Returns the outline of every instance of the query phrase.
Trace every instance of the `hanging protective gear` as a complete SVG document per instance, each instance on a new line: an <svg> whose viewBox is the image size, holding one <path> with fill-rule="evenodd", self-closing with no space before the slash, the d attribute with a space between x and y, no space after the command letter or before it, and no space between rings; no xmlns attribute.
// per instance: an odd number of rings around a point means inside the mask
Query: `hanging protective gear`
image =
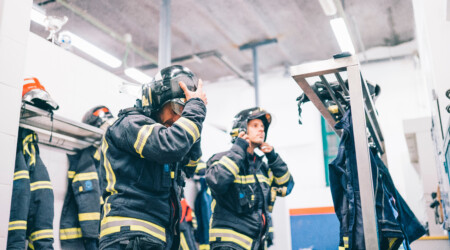
<svg viewBox="0 0 450 250"><path fill-rule="evenodd" d="M255 108L251 108L243 110L237 114L234 118L232 128L230 134L232 137L233 144L236 138L239 134L242 131L246 132L247 130L247 126L248 122L255 119L259 119L262 121L264 125L265 135L264 141L266 140L267 136L268 129L271 123L272 119L272 117L270 113L269 113L265 110L259 107L253 107Z"/></svg>
<svg viewBox="0 0 450 250"><path fill-rule="evenodd" d="M19 128L18 152L16 156L16 162L14 178L14 183L9 226L8 231L8 244L7 249L24 249L26 238L28 241L28 249L53 249L53 229L54 207L54 197L52 187L47 170L40 157L36 134L30 130ZM20 192L20 197L16 192Z"/></svg>
<svg viewBox="0 0 450 250"><path fill-rule="evenodd" d="M184 82L190 91L194 91L197 89L198 81L197 77L186 67L178 65L174 65L165 68L160 71L151 82L143 85L142 90L142 99L138 101L138 107L142 107L146 115L150 116L152 112L160 110L166 103L171 102L174 112L181 115L182 108L185 104L185 96L184 92L179 85L180 81Z"/></svg>
<svg viewBox="0 0 450 250"><path fill-rule="evenodd" d="M57 103L53 100L49 94L45 89L43 85L42 86L37 78L25 78L24 81L22 96L22 100L33 105L43 109L51 111L52 110L57 110L59 107Z"/></svg>
<svg viewBox="0 0 450 250"><path fill-rule="evenodd" d="M114 117L110 111L106 106L101 105L95 107L91 109L83 116L82 121L82 122L99 128L106 122L114 118Z"/></svg>

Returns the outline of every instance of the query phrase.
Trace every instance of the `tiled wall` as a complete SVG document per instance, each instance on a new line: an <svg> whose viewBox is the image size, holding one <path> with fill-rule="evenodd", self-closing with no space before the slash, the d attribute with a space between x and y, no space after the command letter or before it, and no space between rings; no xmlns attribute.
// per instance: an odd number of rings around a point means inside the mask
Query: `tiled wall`
<svg viewBox="0 0 450 250"><path fill-rule="evenodd" d="M6 240L8 227L10 203L12 187L12 179L14 170L15 152L20 109L23 74L29 29L30 16L30 12L32 4L32 0L0 0L0 108L0 160L1 165L0 178L0 200L2 201L0 207L0 249L6 249Z"/></svg>

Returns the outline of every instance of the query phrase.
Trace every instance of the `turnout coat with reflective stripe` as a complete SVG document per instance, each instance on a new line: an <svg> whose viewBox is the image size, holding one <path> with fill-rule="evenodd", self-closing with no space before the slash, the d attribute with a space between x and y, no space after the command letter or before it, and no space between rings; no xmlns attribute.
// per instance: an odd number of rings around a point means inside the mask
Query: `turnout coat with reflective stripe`
<svg viewBox="0 0 450 250"><path fill-rule="evenodd" d="M136 110L128 112L121 112L117 121L106 132L101 148L101 166L104 172L104 185L103 196L104 200L103 213L101 224L100 245L111 243L115 239L131 237L136 235L151 236L163 243L166 242L166 233L180 218L180 214L174 219L174 212L179 206L179 200L174 204L171 195L174 191L174 182L181 173L173 171L173 166L182 164L193 173L201 154L200 145L196 146L199 140L203 122L206 114L206 107L201 99L195 98L187 101L181 116L171 127L167 128Z"/></svg>
<svg viewBox="0 0 450 250"><path fill-rule="evenodd" d="M68 155L69 162L68 179L68 187L61 216L60 227L60 238L62 249L87 249L89 246L84 246L84 242L89 245L98 245L94 242L98 241L100 226L100 189L97 168L100 164L99 159L96 159L97 148L92 146L80 151L74 155Z"/></svg>
<svg viewBox="0 0 450 250"><path fill-rule="evenodd" d="M270 207L273 206L276 196L284 196L290 193L293 187L294 183L293 179L288 170L287 166L280 157L280 156L273 151L267 155L268 164L263 161L264 156L251 155L247 153L248 143L241 138L237 138L232 148L228 151L216 154L210 158L207 163L206 178L216 204L213 204L213 212L212 227L210 231L210 242L232 242L245 249L249 249L258 245L261 238L268 233L269 227L264 224L268 225Z"/></svg>
<svg viewBox="0 0 450 250"><path fill-rule="evenodd" d="M33 131L20 128L19 135L16 159L15 172L13 182L13 190L11 206L10 219L8 230L8 238L7 249L24 249L26 239L29 243L28 247L32 249L53 249L53 232L54 202L53 189L45 166L39 156L39 151L37 143L37 136Z"/></svg>

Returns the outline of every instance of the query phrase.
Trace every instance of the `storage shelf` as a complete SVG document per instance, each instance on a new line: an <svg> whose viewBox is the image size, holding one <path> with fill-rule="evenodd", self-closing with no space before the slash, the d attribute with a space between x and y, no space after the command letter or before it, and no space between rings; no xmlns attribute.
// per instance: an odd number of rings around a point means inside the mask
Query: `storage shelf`
<svg viewBox="0 0 450 250"><path fill-rule="evenodd" d="M42 109L36 107L29 104L24 103L22 107L19 126L28 129L35 131L38 135L40 143L50 146L72 151L85 148L94 145L99 146L103 135L104 131L96 127L90 125L75 121L66 118ZM50 136L52 139L50 142Z"/></svg>

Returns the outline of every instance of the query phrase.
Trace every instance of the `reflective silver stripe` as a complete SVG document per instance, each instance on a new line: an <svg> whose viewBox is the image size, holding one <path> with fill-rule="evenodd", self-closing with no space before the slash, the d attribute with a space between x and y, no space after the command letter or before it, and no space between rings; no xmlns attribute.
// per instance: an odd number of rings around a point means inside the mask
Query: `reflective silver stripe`
<svg viewBox="0 0 450 250"><path fill-rule="evenodd" d="M81 228L69 228L65 229L60 229L60 240L67 240L71 239L82 238L82 233Z"/></svg>
<svg viewBox="0 0 450 250"><path fill-rule="evenodd" d="M114 221L114 217L105 217L106 221L107 220L109 219L113 221L107 221L106 223L102 223L101 227L102 235L104 231L105 232L109 232L108 231L109 228L125 226L138 226L143 227L153 233L160 236L158 238L164 241L165 241L165 232L157 227L156 226L152 226L151 223L138 220L125 219L115 220ZM105 235L107 234L109 233L105 233Z"/></svg>
<svg viewBox="0 0 450 250"><path fill-rule="evenodd" d="M221 238L220 241L230 241L235 243L241 246L246 249L251 249L252 243L252 239L247 236L241 234L229 229L225 229L213 228L210 232L210 241L216 241L216 238Z"/></svg>
<svg viewBox="0 0 450 250"><path fill-rule="evenodd" d="M288 181L290 177L290 173L288 172L286 172L283 176L279 177L275 177L275 180L276 184L281 185L285 184L287 181L288 183Z"/></svg>
<svg viewBox="0 0 450 250"><path fill-rule="evenodd" d="M200 136L200 134L197 125L193 122L186 118L182 117L181 117L174 123L179 125L193 137L193 141L195 142Z"/></svg>
<svg viewBox="0 0 450 250"><path fill-rule="evenodd" d="M53 238L53 230L51 229L45 229L47 230L42 230L32 233L30 237L31 241L36 241L45 238Z"/></svg>
<svg viewBox="0 0 450 250"><path fill-rule="evenodd" d="M27 228L27 221L19 220L20 221L15 221L9 222L8 230L10 231L13 230L26 230Z"/></svg>
<svg viewBox="0 0 450 250"><path fill-rule="evenodd" d="M26 170L21 170L23 171L18 171L14 173L14 177L13 180L22 179L29 179L29 172Z"/></svg>
<svg viewBox="0 0 450 250"><path fill-rule="evenodd" d="M38 182L34 182L30 184L30 190L33 191L37 190L38 189L53 189L51 183L48 181L36 181Z"/></svg>

